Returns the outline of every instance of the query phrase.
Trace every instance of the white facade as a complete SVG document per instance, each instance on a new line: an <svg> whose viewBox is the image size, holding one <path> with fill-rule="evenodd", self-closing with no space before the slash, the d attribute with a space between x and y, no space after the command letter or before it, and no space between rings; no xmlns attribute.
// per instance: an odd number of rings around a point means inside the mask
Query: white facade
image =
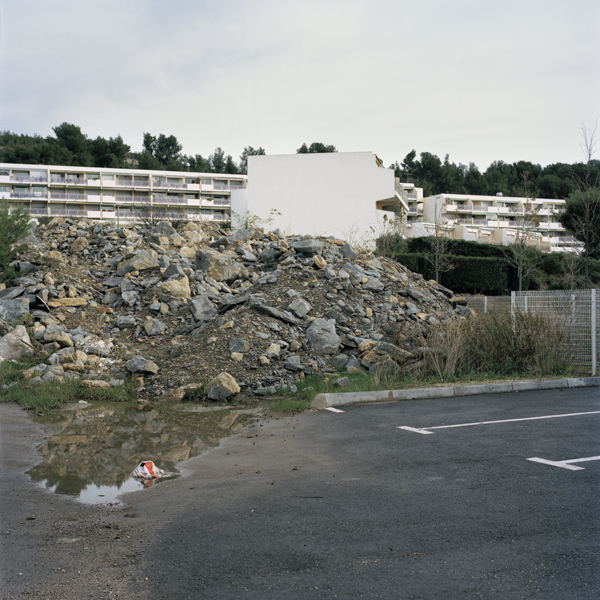
<svg viewBox="0 0 600 600"><path fill-rule="evenodd" d="M169 219L219 221L228 222L230 218L231 195L245 192L247 177L242 175L132 169L121 169L14 164L0 163L0 200L8 199L11 210L22 206L34 216L66 216L108 220L135 221L137 207L154 207L158 210L165 210Z"/></svg>
<svg viewBox="0 0 600 600"><path fill-rule="evenodd" d="M370 234L370 227L376 227L383 214L376 207L401 205L407 209L405 193L393 171L382 167L381 161L372 152L334 153L248 156L248 176L247 205L236 203L236 199L232 198L232 213L242 214L246 211L263 219L267 219L273 209L282 214L275 215L269 228L277 228L286 233L332 236L340 238L366 241Z"/></svg>
<svg viewBox="0 0 600 600"><path fill-rule="evenodd" d="M452 194L440 194L424 198L417 187L417 194L409 198L409 208L405 225L406 237L420 237L434 234L437 226L450 238L499 245L508 245L514 243L518 230L527 219L527 199L520 197L491 196ZM529 243L543 251L578 251L581 245L568 234L558 219L558 215L564 212L566 201L561 199L536 199L530 201L529 212L534 216L537 223L535 227L531 226Z"/></svg>

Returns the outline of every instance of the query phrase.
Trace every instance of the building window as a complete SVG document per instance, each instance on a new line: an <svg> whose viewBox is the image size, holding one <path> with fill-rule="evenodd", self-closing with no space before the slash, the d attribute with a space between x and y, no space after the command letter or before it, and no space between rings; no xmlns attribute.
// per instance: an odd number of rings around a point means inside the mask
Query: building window
<svg viewBox="0 0 600 600"><path fill-rule="evenodd" d="M212 179L201 179L201 184L204 185L212 185Z"/></svg>

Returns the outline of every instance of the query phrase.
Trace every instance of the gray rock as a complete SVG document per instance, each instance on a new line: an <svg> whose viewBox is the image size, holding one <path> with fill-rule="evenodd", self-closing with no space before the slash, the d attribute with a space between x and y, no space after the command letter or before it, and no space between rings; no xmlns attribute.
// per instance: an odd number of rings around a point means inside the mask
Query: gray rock
<svg viewBox="0 0 600 600"><path fill-rule="evenodd" d="M26 287L35 285L39 282L36 279L28 277L17 277L19 278L14 279L12 283L13 285Z"/></svg>
<svg viewBox="0 0 600 600"><path fill-rule="evenodd" d="M113 276L111 276L111 277L104 281L103 285L110 288L115 287L119 287L122 281L123 281L123 277Z"/></svg>
<svg viewBox="0 0 600 600"><path fill-rule="evenodd" d="M364 284L364 288L369 290L376 291L382 291L384 288L384 284L378 279L374 277L367 277L368 281Z"/></svg>
<svg viewBox="0 0 600 600"><path fill-rule="evenodd" d="M259 259L263 262L271 262L279 258L283 253L282 251L276 248L268 248L259 254Z"/></svg>
<svg viewBox="0 0 600 600"><path fill-rule="evenodd" d="M334 381L333 385L339 387L346 387L351 385L351 383L348 377L341 377Z"/></svg>
<svg viewBox="0 0 600 600"><path fill-rule="evenodd" d="M156 374L159 369L157 365L152 361L148 360L141 356L137 356L129 360L125 365L128 371L132 373L149 373Z"/></svg>
<svg viewBox="0 0 600 600"><path fill-rule="evenodd" d="M180 278L186 276L180 264L178 263L171 263L165 270L162 274L162 278L166 280L172 278Z"/></svg>
<svg viewBox="0 0 600 600"><path fill-rule="evenodd" d="M217 315L217 311L210 300L205 294L201 296L197 296L193 298L189 298L188 301L191 313L196 321L210 321Z"/></svg>
<svg viewBox="0 0 600 600"><path fill-rule="evenodd" d="M289 243L289 246L298 252L304 254L308 255L312 255L319 254L323 248L323 244L319 240L313 239L304 239L302 240L296 240Z"/></svg>
<svg viewBox="0 0 600 600"><path fill-rule="evenodd" d="M263 234L263 230L259 228L253 227L236 230L232 235L233 238L244 242L251 240L257 240L261 238Z"/></svg>
<svg viewBox="0 0 600 600"><path fill-rule="evenodd" d="M235 252L241 256L243 260L250 262L256 262L259 258L254 254L241 247L237 247Z"/></svg>
<svg viewBox="0 0 600 600"><path fill-rule="evenodd" d="M248 352L250 348L250 344L248 341L237 338L232 338L228 344L228 348L230 352L244 353Z"/></svg>
<svg viewBox="0 0 600 600"><path fill-rule="evenodd" d="M256 296L250 296L249 301L251 307L260 312L294 325L298 324L298 320L291 314L273 307L266 305L264 299Z"/></svg>
<svg viewBox="0 0 600 600"><path fill-rule="evenodd" d="M0 300L10 300L16 298L20 296L25 292L25 288L22 286L15 286L17 287L12 287L4 289L5 290L0 290Z"/></svg>
<svg viewBox="0 0 600 600"><path fill-rule="evenodd" d="M139 296L138 292L134 291L125 291L127 292L123 292L121 297L126 304L131 307L135 305L139 298Z"/></svg>
<svg viewBox="0 0 600 600"><path fill-rule="evenodd" d="M165 324L160 321L156 319L149 319L144 322L143 327L145 332L148 336L152 336L159 335L166 332L167 328Z"/></svg>
<svg viewBox="0 0 600 600"><path fill-rule="evenodd" d="M7 321L19 319L23 315L29 313L29 302L27 299L24 303L19 297L15 299L7 300L0 300L0 318Z"/></svg>
<svg viewBox="0 0 600 600"><path fill-rule="evenodd" d="M92 355L94 355L102 357L106 357L110 356L110 352L111 353L109 348L102 348L95 346L92 345L87 348L86 353Z"/></svg>
<svg viewBox="0 0 600 600"><path fill-rule="evenodd" d="M118 316L115 320L115 325L121 329L131 328L135 328L137 323L136 318L130 315L125 316Z"/></svg>
<svg viewBox="0 0 600 600"><path fill-rule="evenodd" d="M229 282L239 277L242 267L238 262L234 261L231 257L212 250L198 250L196 254L196 268L201 271L205 272L206 276L213 278L216 282Z"/></svg>
<svg viewBox="0 0 600 600"><path fill-rule="evenodd" d="M26 344L31 344L26 328L22 325L21 324L0 339L0 358L4 360L19 360L24 356L32 354L35 351Z"/></svg>
<svg viewBox="0 0 600 600"><path fill-rule="evenodd" d="M313 307L305 300L301 298L296 298L288 305L288 309L294 313L297 317L302 318L308 314Z"/></svg>
<svg viewBox="0 0 600 600"><path fill-rule="evenodd" d="M102 303L106 305L112 305L116 303L120 298L119 294L112 290L105 294L103 300L102 298Z"/></svg>
<svg viewBox="0 0 600 600"><path fill-rule="evenodd" d="M230 374L223 372L216 376L212 381L208 383L204 391L208 398L212 400L224 400L240 392L240 388L236 381Z"/></svg>
<svg viewBox="0 0 600 600"><path fill-rule="evenodd" d="M346 243L345 245L339 248L339 251L343 258L352 258L357 256L357 255L349 244Z"/></svg>
<svg viewBox="0 0 600 600"><path fill-rule="evenodd" d="M332 366L336 369L340 370L344 368L348 362L349 358L347 355L343 354L339 354L331 359L330 362Z"/></svg>
<svg viewBox="0 0 600 600"><path fill-rule="evenodd" d="M161 221L152 229L152 233L159 235L168 236L176 234L176 230L171 226L169 222L165 221Z"/></svg>
<svg viewBox="0 0 600 600"><path fill-rule="evenodd" d="M332 320L328 321L317 317L311 324L306 331L306 338L309 345L319 354L334 354L338 352L341 341L335 330L335 321Z"/></svg>
<svg viewBox="0 0 600 600"><path fill-rule="evenodd" d="M289 355L283 363L284 368L291 371L299 371L303 370L303 366L301 362L301 358L296 355Z"/></svg>
<svg viewBox="0 0 600 600"><path fill-rule="evenodd" d="M346 371L350 371L350 369L354 368L359 370L364 371L364 369L361 364L356 357L352 355L346 364Z"/></svg>

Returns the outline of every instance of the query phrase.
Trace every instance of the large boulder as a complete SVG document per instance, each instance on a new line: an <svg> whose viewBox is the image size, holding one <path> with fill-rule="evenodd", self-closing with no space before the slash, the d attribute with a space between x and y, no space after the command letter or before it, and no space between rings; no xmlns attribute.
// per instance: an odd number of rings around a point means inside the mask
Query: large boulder
<svg viewBox="0 0 600 600"><path fill-rule="evenodd" d="M20 325L0 339L0 360L20 360L22 357L33 353L33 349L27 345L31 343L25 327Z"/></svg>
<svg viewBox="0 0 600 600"><path fill-rule="evenodd" d="M241 265L227 255L210 249L199 250L196 254L196 265L197 269L204 271L206 275L218 282L229 282L234 280L240 276L241 269Z"/></svg>
<svg viewBox="0 0 600 600"><path fill-rule="evenodd" d="M204 392L210 400L224 400L240 392L240 387L232 376L228 372L223 372L218 375L210 382L209 382L204 390Z"/></svg>
<svg viewBox="0 0 600 600"><path fill-rule="evenodd" d="M316 318L311 324L306 331L306 336L308 344L319 354L337 354L341 341L340 337L336 334L335 327L335 320L327 320L320 318Z"/></svg>

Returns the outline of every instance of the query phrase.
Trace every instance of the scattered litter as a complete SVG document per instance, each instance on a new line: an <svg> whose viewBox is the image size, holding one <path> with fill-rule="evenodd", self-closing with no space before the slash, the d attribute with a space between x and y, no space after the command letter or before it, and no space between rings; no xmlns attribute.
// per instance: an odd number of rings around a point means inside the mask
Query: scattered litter
<svg viewBox="0 0 600 600"><path fill-rule="evenodd" d="M164 476L165 472L154 465L153 461L143 461L136 467L132 473L132 477L138 481L143 481L144 485L148 487L152 487L154 480Z"/></svg>

